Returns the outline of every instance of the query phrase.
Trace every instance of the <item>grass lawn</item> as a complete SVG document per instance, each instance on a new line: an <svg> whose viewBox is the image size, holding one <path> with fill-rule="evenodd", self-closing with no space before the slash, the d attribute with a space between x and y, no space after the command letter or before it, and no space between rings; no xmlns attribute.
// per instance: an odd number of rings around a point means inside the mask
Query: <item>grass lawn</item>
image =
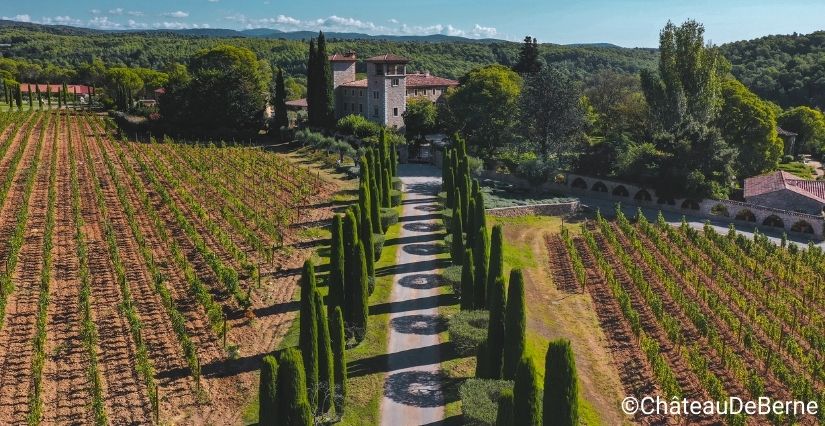
<svg viewBox="0 0 825 426"><path fill-rule="evenodd" d="M804 179L813 179L817 177L813 168L801 162L791 162L789 163L781 163L778 165L778 169L795 175Z"/></svg>

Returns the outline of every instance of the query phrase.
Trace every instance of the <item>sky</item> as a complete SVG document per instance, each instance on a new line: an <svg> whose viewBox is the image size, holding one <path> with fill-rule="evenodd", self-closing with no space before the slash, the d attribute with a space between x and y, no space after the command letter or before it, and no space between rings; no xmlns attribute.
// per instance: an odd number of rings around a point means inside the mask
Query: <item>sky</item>
<svg viewBox="0 0 825 426"><path fill-rule="evenodd" d="M825 29L825 0L478 0L413 0L407 1L339 0L70 0L0 0L0 18L21 21L115 30L140 29L224 28L234 29L273 28L288 31L299 30L357 32L375 35L418 35L443 34L477 38L496 38L517 41L530 34L541 41L562 44L581 43L610 43L627 47L654 47L658 45L658 32L669 19L677 23L694 18L706 26L706 40L717 44L774 34L807 33Z"/></svg>

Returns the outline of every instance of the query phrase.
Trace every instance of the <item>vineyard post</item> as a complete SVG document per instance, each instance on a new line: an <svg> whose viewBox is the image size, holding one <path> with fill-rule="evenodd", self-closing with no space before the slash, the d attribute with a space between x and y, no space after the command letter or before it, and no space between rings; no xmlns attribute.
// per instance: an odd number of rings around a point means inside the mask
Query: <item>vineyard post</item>
<svg viewBox="0 0 825 426"><path fill-rule="evenodd" d="M226 313L224 311L223 313L223 348L226 349L227 321Z"/></svg>
<svg viewBox="0 0 825 426"><path fill-rule="evenodd" d="M197 393L200 393L200 381L201 371L199 358L195 358L197 372L196 379L196 385Z"/></svg>
<svg viewBox="0 0 825 426"><path fill-rule="evenodd" d="M159 388L156 387L154 397L154 417L155 423L159 423Z"/></svg>

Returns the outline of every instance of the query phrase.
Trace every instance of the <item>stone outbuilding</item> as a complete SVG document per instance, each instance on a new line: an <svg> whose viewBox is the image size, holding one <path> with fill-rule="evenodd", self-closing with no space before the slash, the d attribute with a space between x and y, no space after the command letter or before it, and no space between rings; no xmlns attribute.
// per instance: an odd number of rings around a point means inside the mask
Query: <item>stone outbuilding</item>
<svg viewBox="0 0 825 426"><path fill-rule="evenodd" d="M757 176L746 179L744 185L744 196L747 203L796 212L817 215L821 215L825 206L825 181L819 181L804 179L783 171L779 171Z"/></svg>

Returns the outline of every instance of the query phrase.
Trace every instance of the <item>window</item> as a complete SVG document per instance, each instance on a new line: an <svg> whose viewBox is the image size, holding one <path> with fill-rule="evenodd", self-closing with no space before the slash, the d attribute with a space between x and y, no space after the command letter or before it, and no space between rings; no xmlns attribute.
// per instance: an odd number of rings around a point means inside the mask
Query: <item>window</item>
<svg viewBox="0 0 825 426"><path fill-rule="evenodd" d="M359 113L363 113L363 104L359 104Z"/></svg>
<svg viewBox="0 0 825 426"><path fill-rule="evenodd" d="M362 97L364 96L364 91L362 90L359 91L359 96Z"/></svg>
<svg viewBox="0 0 825 426"><path fill-rule="evenodd" d="M398 108L393 108L393 116L398 117L399 113L399 112Z"/></svg>
<svg viewBox="0 0 825 426"><path fill-rule="evenodd" d="M394 87L399 86L399 79L395 78L397 79L392 79L392 86Z"/></svg>
<svg viewBox="0 0 825 426"><path fill-rule="evenodd" d="M373 98L376 99L380 99L379 92L380 91L373 91Z"/></svg>
<svg viewBox="0 0 825 426"><path fill-rule="evenodd" d="M415 89L414 91L414 95L417 96L418 96L418 89Z"/></svg>
<svg viewBox="0 0 825 426"><path fill-rule="evenodd" d="M356 106L356 104L354 103L352 103L352 111L355 112Z"/></svg>
<svg viewBox="0 0 825 426"><path fill-rule="evenodd" d="M377 75L384 75L384 65L382 64L375 64L376 74Z"/></svg>
<svg viewBox="0 0 825 426"><path fill-rule="evenodd" d="M375 107L373 112L373 116L376 117L380 116L379 115L379 111L378 107Z"/></svg>
<svg viewBox="0 0 825 426"><path fill-rule="evenodd" d="M351 91L351 95L354 96L355 96L355 91L353 88Z"/></svg>

